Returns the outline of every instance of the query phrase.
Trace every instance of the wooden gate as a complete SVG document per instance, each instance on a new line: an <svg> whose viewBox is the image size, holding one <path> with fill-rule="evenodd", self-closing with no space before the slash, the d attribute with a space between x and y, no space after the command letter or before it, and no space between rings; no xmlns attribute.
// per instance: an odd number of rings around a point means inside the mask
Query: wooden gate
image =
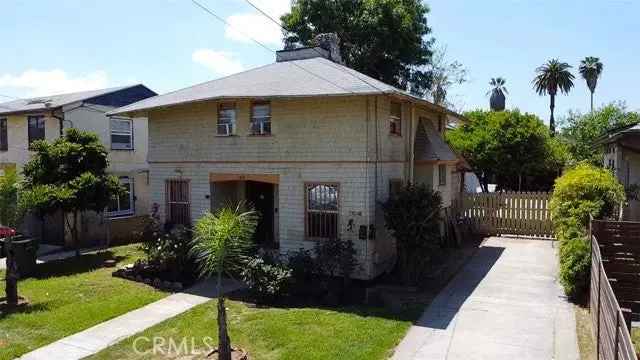
<svg viewBox="0 0 640 360"><path fill-rule="evenodd" d="M546 237L553 237L553 230L548 206L551 194L544 192L500 192L498 193L466 193L462 195L457 206L459 216L464 221L470 223L477 232L490 235L498 235L507 234Z"/></svg>

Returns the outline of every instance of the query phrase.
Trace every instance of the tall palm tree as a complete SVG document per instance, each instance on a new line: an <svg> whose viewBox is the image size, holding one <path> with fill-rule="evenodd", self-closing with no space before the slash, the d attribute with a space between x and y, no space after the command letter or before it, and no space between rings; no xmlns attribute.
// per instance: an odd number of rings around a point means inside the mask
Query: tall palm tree
<svg viewBox="0 0 640 360"><path fill-rule="evenodd" d="M579 71L581 75L586 81L588 87L590 92L591 113L594 110L593 99L598 80L601 74L603 69L603 65L598 57L585 57L581 62L579 67Z"/></svg>
<svg viewBox="0 0 640 360"><path fill-rule="evenodd" d="M557 59L552 59L536 69L537 74L533 81L534 88L539 95L543 96L548 94L550 97L550 129L552 136L555 132L555 122L554 117L555 99L558 89L563 93L568 94L568 93L574 85L573 81L575 78L569 69L572 68L568 63L561 62Z"/></svg>
<svg viewBox="0 0 640 360"><path fill-rule="evenodd" d="M495 78L492 78L490 82L491 89L487 93L487 95L491 94L490 99L490 107L492 111L502 111L505 109L505 105L506 99L505 94L509 94L505 85L506 81L503 77L499 77Z"/></svg>
<svg viewBox="0 0 640 360"><path fill-rule="evenodd" d="M242 268L247 253L253 245L252 237L257 225L257 213L252 209L244 210L245 204L241 202L234 207L223 207L214 214L208 212L195 224L195 236L191 252L195 258L202 276L217 275L218 302L217 307L218 316L217 320L218 328L218 360L231 360L232 349L227 327L225 299L222 293L222 275Z"/></svg>

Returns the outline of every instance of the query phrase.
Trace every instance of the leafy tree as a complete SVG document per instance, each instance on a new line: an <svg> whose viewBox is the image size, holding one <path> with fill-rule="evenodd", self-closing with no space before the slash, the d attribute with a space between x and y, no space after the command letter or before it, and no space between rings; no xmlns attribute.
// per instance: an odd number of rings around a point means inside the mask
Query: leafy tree
<svg viewBox="0 0 640 360"><path fill-rule="evenodd" d="M595 111L594 110L593 98L597 83L603 69L603 65L597 57L587 57L582 60L579 67L579 71L581 75L585 80L590 91L590 104L591 112Z"/></svg>
<svg viewBox="0 0 640 360"><path fill-rule="evenodd" d="M18 176L15 169L7 169L2 177L0 177L0 222L3 226L15 229L18 223L19 215L17 198L19 189L18 182ZM5 240L5 249L7 253L6 262L5 287L6 303L10 308L17 306L19 301L18 290L18 281L20 276L17 268L17 264L13 256L12 243L12 235L9 233Z"/></svg>
<svg viewBox="0 0 640 360"><path fill-rule="evenodd" d="M550 97L550 120L549 125L552 136L555 132L555 122L554 117L555 99L558 89L567 95L574 85L573 82L574 76L570 71L571 66L567 63L561 62L557 59L552 59L536 69L537 74L533 82L534 88L539 95L543 96L548 94Z"/></svg>
<svg viewBox="0 0 640 360"><path fill-rule="evenodd" d="M423 95L430 86L431 74L420 68L430 63L433 39L426 39L431 32L426 16L429 12L429 8L419 0L337 0L333 1L315 0L295 0L292 4L291 11L281 17L283 27L289 30L284 37L286 47L290 48L301 45L309 46L316 35L324 33L336 33L340 40L339 46L346 65L386 83Z"/></svg>
<svg viewBox="0 0 640 360"><path fill-rule="evenodd" d="M503 111L505 108L506 97L505 94L509 94L505 85L506 81L503 77L499 77L495 78L492 78L490 82L491 89L487 93L488 96L490 93L490 109L493 111Z"/></svg>
<svg viewBox="0 0 640 360"><path fill-rule="evenodd" d="M597 110L587 114L582 114L578 112L569 112L568 116L562 121L562 136L567 144L571 162L574 163L585 161L597 166L602 166L602 149L598 148L593 145L595 140L609 131L620 127L640 122L640 113L631 111L628 111L624 102L618 102L616 103L611 103Z"/></svg>
<svg viewBox="0 0 640 360"><path fill-rule="evenodd" d="M533 114L521 113L517 110L495 112L489 111L477 110L464 114L471 121L448 132L447 139L453 148L461 154L469 163L479 178L483 191L488 191L488 184L495 181L498 190L547 190L551 187L553 180L559 173L565 161L565 150L562 143L550 137L549 133L541 120Z"/></svg>
<svg viewBox="0 0 640 360"><path fill-rule="evenodd" d="M243 211L244 203L239 203L235 208L223 207L214 214L208 213L198 220L195 226L195 236L192 249L192 253L198 265L202 276L217 275L218 305L218 359L223 360L231 360L231 354L232 350L227 328L226 311L224 303L225 299L222 293L222 273L237 272L241 271L248 260L247 254L253 245L252 237L257 225L257 213L253 210Z"/></svg>
<svg viewBox="0 0 640 360"><path fill-rule="evenodd" d="M112 197L120 195L123 190L120 186L117 177L107 174L108 161L107 152L97 135L71 128L67 130L64 136L51 142L43 141L37 141L32 144L33 156L23 168L25 178L24 189L20 197L21 206L41 216L61 211L65 214L65 222L71 234L78 256L80 247L78 229L78 222L80 214L85 211L94 211L99 213L104 211Z"/></svg>
<svg viewBox="0 0 640 360"><path fill-rule="evenodd" d="M385 221L385 225L396 239L398 262L397 267L405 284L417 284L425 274L432 258L437 254L441 243L440 224L440 214L442 203L440 193L429 188L422 184L417 185L409 184L399 191L396 195L389 198L383 205Z"/></svg>

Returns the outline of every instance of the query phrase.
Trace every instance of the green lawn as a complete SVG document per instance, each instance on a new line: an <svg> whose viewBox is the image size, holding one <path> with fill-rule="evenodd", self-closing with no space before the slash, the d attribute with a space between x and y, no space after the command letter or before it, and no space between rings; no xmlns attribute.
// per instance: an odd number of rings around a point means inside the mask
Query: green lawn
<svg viewBox="0 0 640 360"><path fill-rule="evenodd" d="M402 316L392 315L383 309L355 307L334 309L302 308L285 309L277 308L251 308L240 302L227 301L230 334L233 344L248 350L253 359L267 360L272 359L289 359L293 360L310 359L386 359L408 329L417 312ZM90 359L146 359L183 358L175 350L185 338L190 353L192 338L198 353L207 348L205 344L217 344L216 309L217 300L213 300L174 318L168 320L97 354ZM153 350L153 342L159 345ZM211 342L205 337L213 337Z"/></svg>
<svg viewBox="0 0 640 360"><path fill-rule="evenodd" d="M30 301L30 305L21 312L4 316L0 315L0 359L12 359L37 348L135 309L162 298L168 295L151 287L111 276L114 269L101 267L106 259L116 259L119 265L133 262L143 254L136 250L137 245L129 245L110 249L106 251L89 253L77 258L71 258L39 265L36 277L19 282L19 293ZM2 288L0 295L4 296L4 282ZM0 279L4 279L4 273L0 271Z"/></svg>

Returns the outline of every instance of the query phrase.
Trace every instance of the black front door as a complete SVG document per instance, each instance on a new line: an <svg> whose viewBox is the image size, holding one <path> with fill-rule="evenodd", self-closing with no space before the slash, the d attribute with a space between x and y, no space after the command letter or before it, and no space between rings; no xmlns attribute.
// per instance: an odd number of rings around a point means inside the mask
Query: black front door
<svg viewBox="0 0 640 360"><path fill-rule="evenodd" d="M260 217L254 236L256 243L264 247L275 247L274 234L274 185L269 183L249 181L246 181L246 198L248 202L254 206Z"/></svg>

